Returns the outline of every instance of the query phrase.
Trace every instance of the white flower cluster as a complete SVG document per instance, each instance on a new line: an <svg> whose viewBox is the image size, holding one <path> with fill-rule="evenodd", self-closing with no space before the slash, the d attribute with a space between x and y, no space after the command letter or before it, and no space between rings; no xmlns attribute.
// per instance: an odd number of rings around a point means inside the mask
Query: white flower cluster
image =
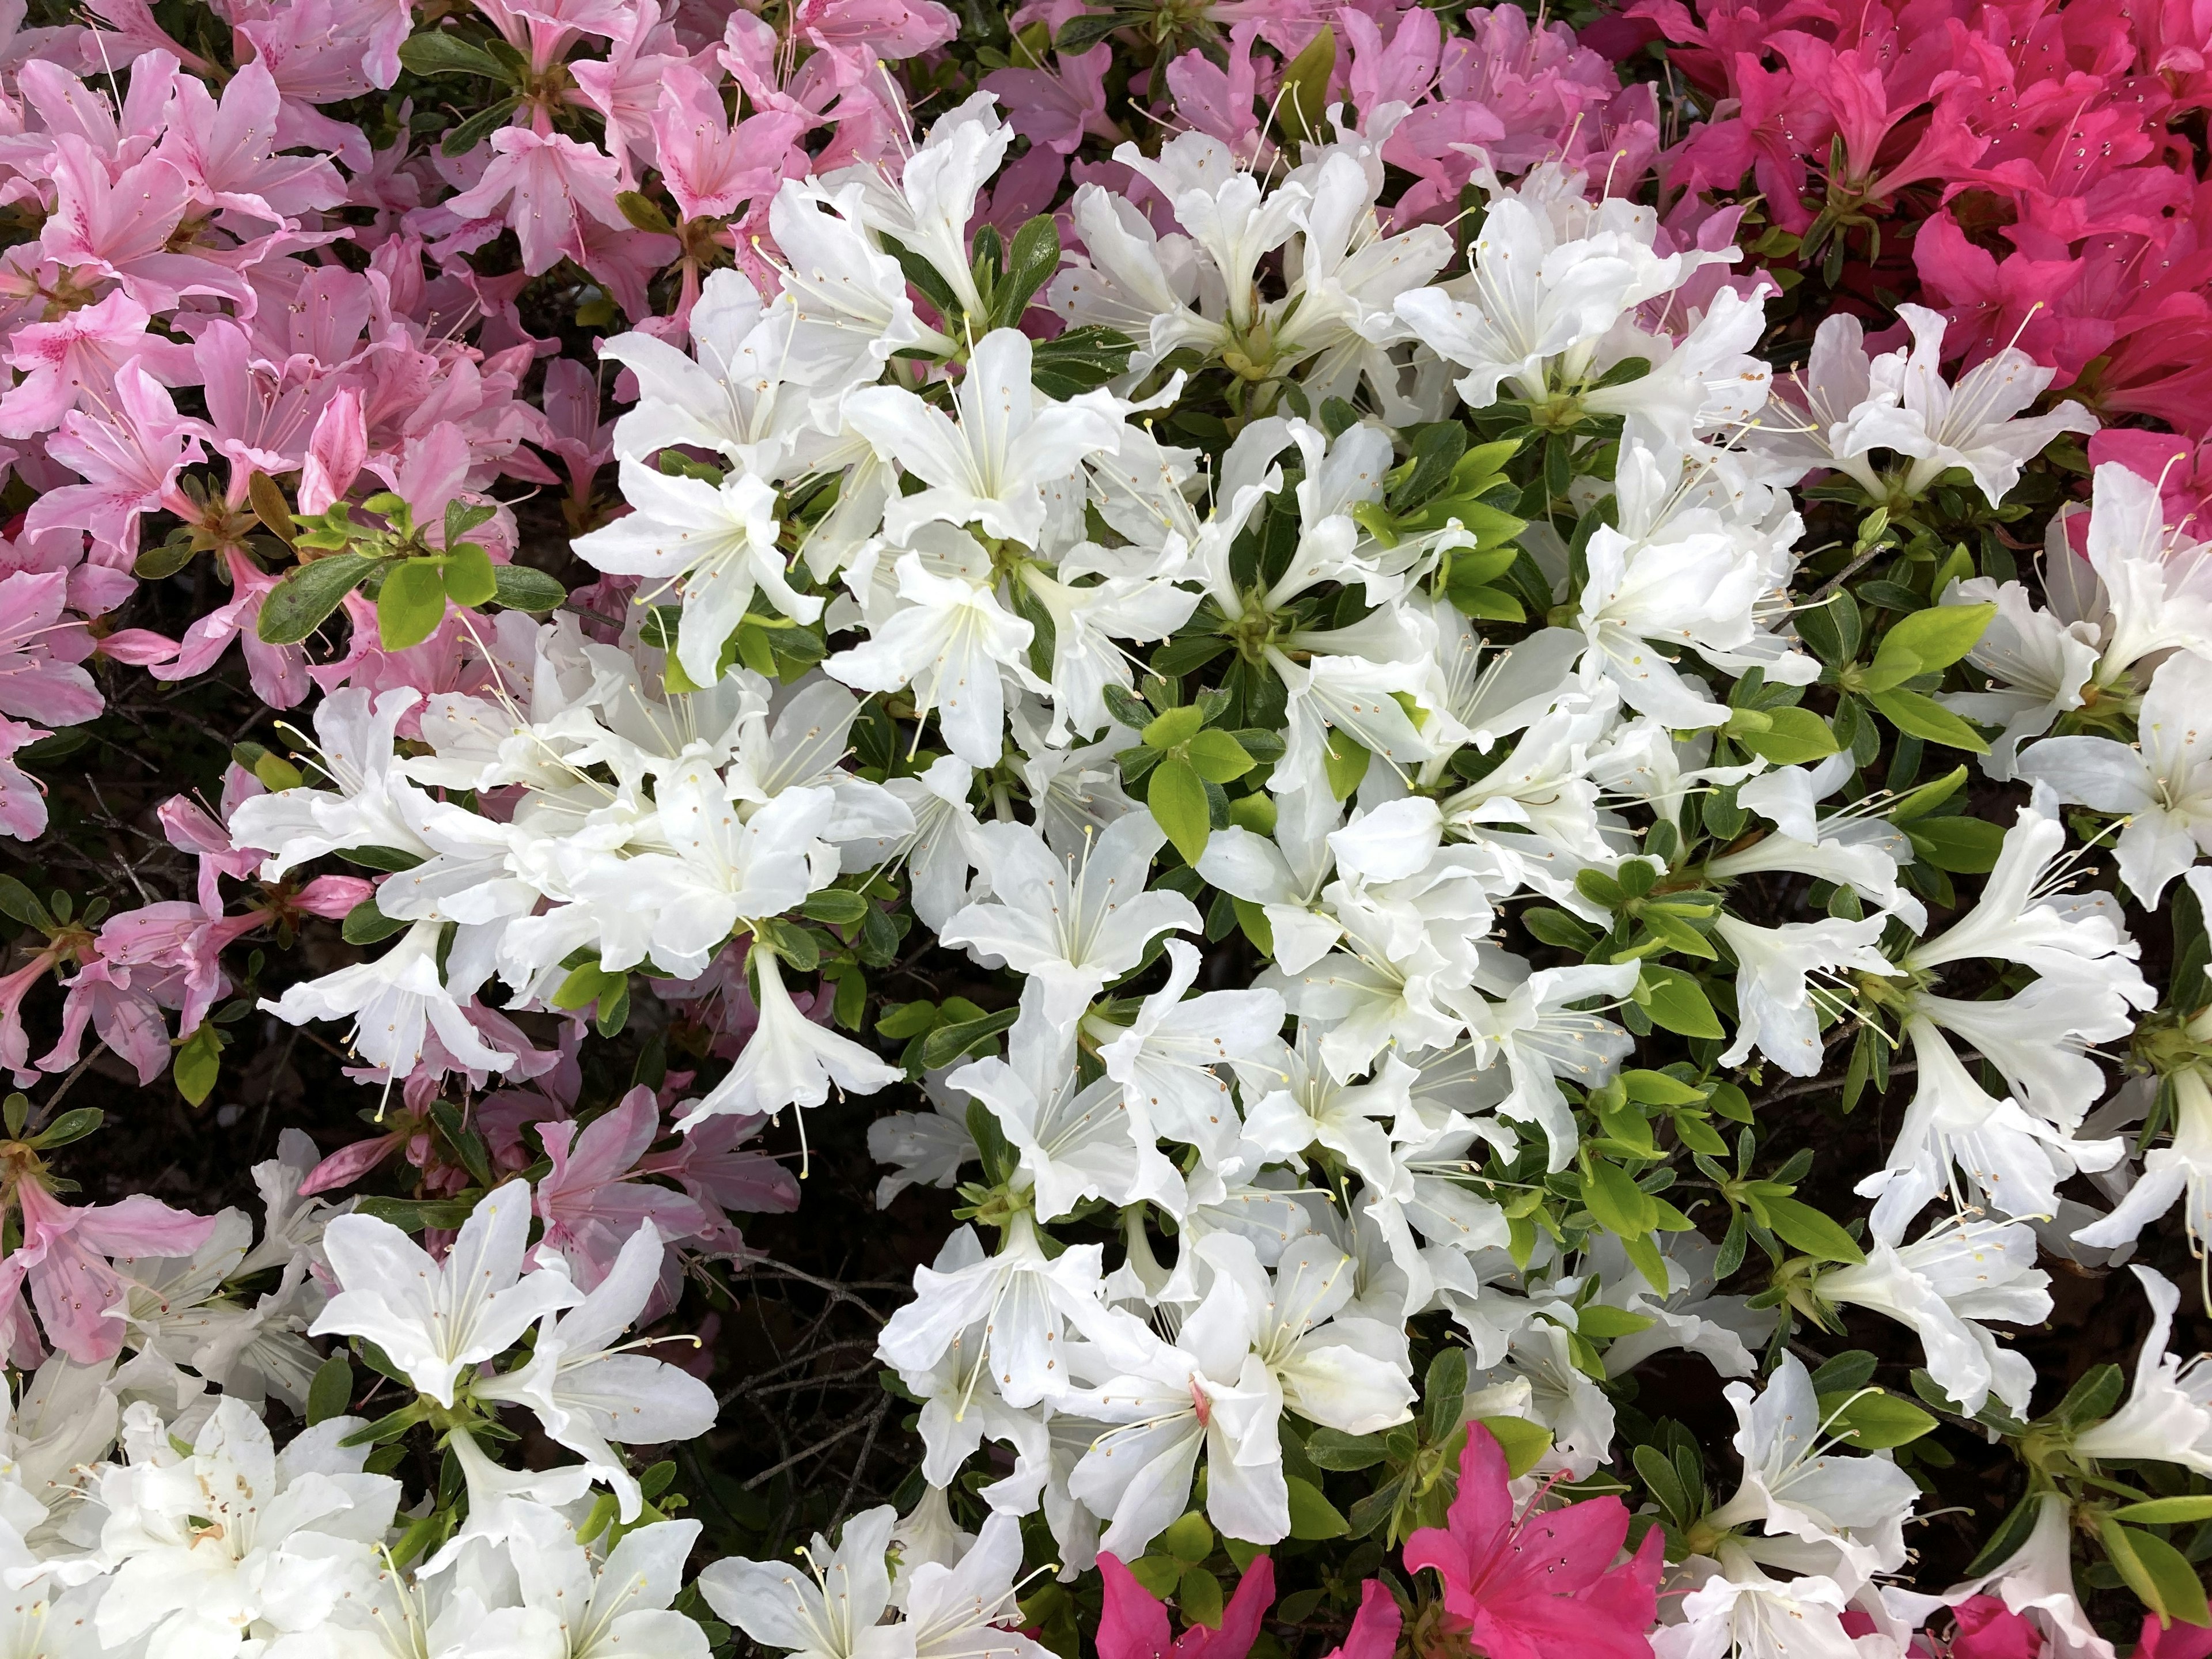
<svg viewBox="0 0 2212 1659"><path fill-rule="evenodd" d="M984 96L940 118L895 186L872 172L785 184L771 216L789 270L765 303L740 276L709 279L687 354L642 334L610 343L637 404L615 429L631 512L575 544L610 575L635 579L617 643L504 616L480 651L492 690L331 696L316 717L321 779L245 802L230 828L271 876L332 850L398 856L374 908L404 929L375 959L269 1005L285 1018L351 1018L358 1052L392 1076L502 1069L477 994L496 976L510 1011L641 972L693 981L741 940L759 1022L732 1068L689 1107L685 1127L869 1092L904 1074L798 1008L785 976L813 965L810 922L882 923L902 873L914 914L942 945L1022 977L1003 1056L996 1050L930 1076L934 1109L878 1121L871 1146L911 1182L963 1187L963 1225L916 1275L879 1351L920 1407L925 1474L949 1486L986 1440L1010 1448L981 1543L896 1593L882 1568L888 1511L855 1520L812 1585L784 1567L724 1564L707 1594L760 1642L835 1657L1030 1650L1006 1618L1018 1518L1042 1510L1071 1574L1104 1548L1133 1559L1186 1510L1267 1545L1291 1535L1305 1456L1286 1421L1358 1438L1406 1423L1417 1396L1407 1322L1430 1312L1455 1327L1470 1365L1465 1416L1528 1419L1547 1434L1547 1471L1593 1472L1610 1455L1615 1413L1601 1382L1668 1347L1701 1353L1723 1377L1750 1377L1778 1302L1832 1326L1845 1307L1917 1334L1928 1371L1960 1413L2024 1413L2035 1380L1993 1330L2051 1307L2038 1240L2057 1252L2120 1248L2185 1194L2198 1237L2212 1234L2212 1071L2182 1068L2175 1138L2135 1178L2092 1050L2129 1036L2155 1002L2117 899L2074 890L2062 807L2125 816L2118 858L2138 900L2154 903L2212 846L2212 574L2118 467L2096 477L2084 560L2053 538L2050 611L2017 583L1959 580L1861 663L1855 611L1827 679L1929 740L2003 726L1988 774L2035 793L1991 848L1985 887L1939 930L1905 877L1942 785L1851 803L1850 734L1792 749L1823 671L1790 610L1802 527L1789 492L1814 467L1917 496L1954 467L1993 504L2081 414L2015 418L2049 380L2014 352L1947 385L1928 313L1909 348L1870 359L1847 321L1824 324L1807 377L1772 396L1758 284L1723 279L1735 251L1678 245L1647 208L1590 202L1579 174L1496 185L1462 275L1441 232L1377 228L1387 110L1268 184L1202 133L1125 156L1141 202L1086 185L1071 264L970 242L977 195L1012 136ZM557 1528L591 1479L639 1503L616 1444L703 1430L712 1402L682 1372L615 1352L658 1267L657 1238L584 1296L555 1267L521 1274L527 1206L492 1194L441 1264L362 1218L326 1236L340 1291L316 1330L373 1341L427 1401L523 1405L586 1462L551 1475L503 1474L465 1430L468 1526L390 1615L450 1632L635 1571L625 1607L664 1607L687 1533L629 1533L604 1562ZM1730 1388L1742 1490L1707 1517L1667 1659L1702 1659L1801 1620L1822 1655L1852 1652L1847 1606L1875 1616L1899 1652L1915 1620L1873 1594L1917 1493L1885 1455L1834 1457L1808 1373L1785 1353L1762 1392ZM1785 1297L1718 1292L1743 1256L1613 1158L1668 1118L1701 1159L1726 1158L1727 1096L1635 1064L1653 1025L1711 1043L1717 1067L1826 1066L1850 1012L1883 1023L1910 1099L1859 1242L1770 1182L1753 1220L1803 1253ZM251 1437L234 1413L210 1418L188 1457L155 1434L99 1499L149 1550L195 1548L189 1498L125 1495L210 1477ZM2163 1328L2106 1454L2212 1464L2212 1382L2165 1357ZM367 1571L392 1498L326 1431L256 1475L272 1498L305 1481L343 1510L313 1547ZM1515 399L1573 541L1508 515L1496 451L1425 434ZM1161 439L1182 380L1224 366L1251 389L1217 468ZM1239 928L1273 959L1249 988L1200 989L1200 951ZM1764 925L1731 896L1785 877L1820 883L1826 914ZM2089 735L2041 737L2098 697L2139 702L2140 747ZM1184 702L1132 648L1170 641L1189 666L1226 659L1224 689ZM1661 947L1734 966L1732 1036ZM1504 925L1537 914L1589 959L1537 967ZM1994 683L1938 702L1910 683L1964 658ZM1047 277L1066 333L1038 343L1012 326ZM913 744L855 756L867 693ZM1739 821L1684 855L1702 803L1724 793ZM2119 1200L2105 1217L2057 1193L2087 1172ZM1480 621L1550 611L1515 644L1486 642ZM1119 1258L1054 1227L1106 1218ZM1085 377L1098 330L1136 351ZM1568 1196L1583 1230L1564 1237L1539 1201ZM477 1371L543 1322L530 1358ZM1612 421L1603 445L1571 444L1578 422Z"/></svg>
<svg viewBox="0 0 2212 1659"><path fill-rule="evenodd" d="M712 1426L716 1403L704 1383L620 1341L659 1281L663 1249L649 1222L629 1238L610 1274L586 1293L554 1253L527 1267L530 1188L511 1182L477 1205L440 1263L390 1224L298 1197L314 1150L295 1130L282 1157L254 1170L268 1207L258 1243L241 1212L226 1210L190 1256L164 1256L149 1226L148 1254L118 1257L106 1290L80 1276L85 1292L112 1294L124 1352L92 1364L60 1352L44 1360L0 1419L0 1566L11 1601L0 1621L0 1651L12 1659L433 1659L495 1654L518 1659L704 1659L708 1643L697 1620L670 1610L700 1528L695 1521L641 1520L646 1500L616 1444L683 1442ZM307 1338L335 1334L368 1340L414 1401L378 1422L324 1409L324 1361ZM470 1515L458 1531L404 1508L395 1436L434 1417L465 1480ZM488 1413L504 1405L528 1410L549 1438L586 1461L535 1474L503 1470L479 1439L512 1438ZM270 1397L311 1422L279 1450L263 1417ZM501 1371L488 1369L536 1327L528 1352Z"/></svg>

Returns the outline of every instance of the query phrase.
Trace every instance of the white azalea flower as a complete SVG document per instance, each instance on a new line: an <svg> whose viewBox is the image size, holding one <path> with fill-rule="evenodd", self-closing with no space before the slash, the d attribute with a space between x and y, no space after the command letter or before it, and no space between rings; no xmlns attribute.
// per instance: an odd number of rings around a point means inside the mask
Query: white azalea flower
<svg viewBox="0 0 2212 1659"><path fill-rule="evenodd" d="M506 1352L538 1318L579 1303L583 1295L563 1274L542 1269L522 1273L532 1201L527 1182L514 1179L479 1200L459 1231L443 1261L435 1261L401 1230L374 1217L349 1214L331 1221L323 1243L340 1290L310 1328L310 1334L358 1336L374 1342L421 1392L450 1408L463 1371Z"/></svg>

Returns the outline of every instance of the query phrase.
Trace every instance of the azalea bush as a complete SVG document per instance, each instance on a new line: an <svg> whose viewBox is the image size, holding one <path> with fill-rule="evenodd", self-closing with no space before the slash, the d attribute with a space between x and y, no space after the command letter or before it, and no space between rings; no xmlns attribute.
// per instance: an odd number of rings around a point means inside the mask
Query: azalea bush
<svg viewBox="0 0 2212 1659"><path fill-rule="evenodd" d="M0 1650L11 1659L2206 1659L2212 1534L2212 422L2209 24L2202 4L1401 6L1393 0L651 3L40 0L0 44L0 511L1 1112Z"/></svg>

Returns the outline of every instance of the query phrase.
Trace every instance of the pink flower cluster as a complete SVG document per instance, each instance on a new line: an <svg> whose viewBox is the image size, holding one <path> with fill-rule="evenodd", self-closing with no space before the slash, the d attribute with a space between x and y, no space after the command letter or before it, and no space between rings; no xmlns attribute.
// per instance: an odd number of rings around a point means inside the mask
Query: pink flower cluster
<svg viewBox="0 0 2212 1659"><path fill-rule="evenodd" d="M2057 384L2106 419L2148 415L2196 438L2212 431L2212 188L2201 182L2188 128L2212 100L2204 8L2188 0L2075 0L2063 8L2039 0L1637 0L1629 14L1664 35L1671 63L1713 100L1712 113L1667 155L1663 174L1671 187L1733 196L1756 189L1777 225L1817 240L1843 236L1858 270L1851 287L1919 299L1954 319L1945 352L1975 363L2014 343L2058 372Z"/></svg>
<svg viewBox="0 0 2212 1659"><path fill-rule="evenodd" d="M1650 1527L1637 1549L1622 1559L1631 1516L1619 1498L1605 1497L1557 1505L1544 1504L1549 1486L1524 1505L1515 1504L1505 1455L1487 1427L1469 1425L1446 1526L1416 1529L1406 1541L1402 1559L1407 1572L1435 1569L1443 1589L1441 1626L1415 1638L1413 1651L1427 1655L1488 1654L1500 1659L1648 1659L1663 1559L1662 1530ZM1273 1563L1263 1555L1253 1560L1213 1627L1195 1624L1171 1641L1165 1607L1112 1553L1100 1553L1103 1608L1097 1642L1101 1659L1246 1659L1273 1598ZM1389 1659L1398 1649L1404 1616L1388 1584L1370 1578L1346 1640L1328 1659ZM1971 1659L2007 1659L1986 1650Z"/></svg>
<svg viewBox="0 0 2212 1659"><path fill-rule="evenodd" d="M1561 22L1534 26L1520 6L1469 7L1449 37L1434 10L1381 0L1345 8L1304 0L1227 0L1207 8L1208 21L1228 30L1226 42L1181 52L1145 79L1152 114L1170 127L1208 132L1257 167L1273 163L1286 69L1328 30L1324 108L1342 103L1350 120L1371 134L1387 132L1382 157L1416 180L1391 206L1395 224L1448 221L1460 211L1461 194L1483 165L1506 177L1552 160L1587 170L1601 190L1628 195L1644 179L1659 145L1656 99L1649 83L1623 84L1612 65ZM1030 144L1002 178L990 216L1004 228L1052 205L1071 157L1089 138L1116 143L1134 137L1108 118L1105 83L1111 51L1104 43L1078 52L1055 52L1049 66L1006 68L983 77L982 88L998 96L1015 131ZM1042 23L1055 35L1085 11L1084 0L1028 0L1012 19L1017 27ZM1146 187L1126 167L1077 161L1073 177L1141 198Z"/></svg>

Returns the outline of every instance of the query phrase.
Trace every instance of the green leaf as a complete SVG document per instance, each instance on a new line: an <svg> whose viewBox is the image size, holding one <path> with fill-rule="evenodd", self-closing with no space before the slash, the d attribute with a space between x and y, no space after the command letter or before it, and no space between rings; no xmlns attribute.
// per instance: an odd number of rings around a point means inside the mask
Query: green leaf
<svg viewBox="0 0 2212 1659"><path fill-rule="evenodd" d="M1949 799L1966 781L1968 769L1962 764L1946 775L1914 789L1897 801L1888 814L1893 822L1904 825L1923 817Z"/></svg>
<svg viewBox="0 0 2212 1659"><path fill-rule="evenodd" d="M35 1149L43 1152L57 1150L82 1139L98 1130L103 1124L105 1114L97 1108L77 1108L64 1113L27 1143Z"/></svg>
<svg viewBox="0 0 2212 1659"><path fill-rule="evenodd" d="M845 889L826 888L810 894L799 907L800 914L809 919L833 926L848 927L861 921L870 908L869 902L859 893Z"/></svg>
<svg viewBox="0 0 2212 1659"><path fill-rule="evenodd" d="M2125 1505L2112 1511L2114 1520L2148 1525L2184 1524L2212 1519L2212 1493L2159 1498Z"/></svg>
<svg viewBox="0 0 2212 1659"><path fill-rule="evenodd" d="M1133 1577L1150 1593L1158 1598L1173 1595L1185 1569L1184 1564L1170 1556L1148 1553L1128 1565Z"/></svg>
<svg viewBox="0 0 2212 1659"><path fill-rule="evenodd" d="M1930 742L1977 754L1989 753L1988 744L1966 722L1926 696L1901 689L1867 692L1867 701L1900 732Z"/></svg>
<svg viewBox="0 0 2212 1659"><path fill-rule="evenodd" d="M1126 371L1135 344L1128 337L1102 326L1068 329L1051 340L1036 343L1032 354L1032 382L1039 391L1054 398L1065 399L1101 386Z"/></svg>
<svg viewBox="0 0 2212 1659"><path fill-rule="evenodd" d="M416 74L424 76L462 74L501 78L504 76L501 64L488 52L456 33L435 29L414 34L401 44L397 53L403 66Z"/></svg>
<svg viewBox="0 0 2212 1659"><path fill-rule="evenodd" d="M354 1389L354 1376L351 1364L343 1355L333 1354L319 1366L313 1376L307 1394L306 1420L310 1427L348 1413Z"/></svg>
<svg viewBox="0 0 2212 1659"><path fill-rule="evenodd" d="M1865 1261L1864 1251L1841 1225L1808 1204L1787 1196L1771 1196L1762 1199L1770 1227L1784 1241L1805 1254L1823 1260L1855 1264Z"/></svg>
<svg viewBox="0 0 2212 1659"><path fill-rule="evenodd" d="M556 610L568 599L568 590L556 578L531 567L515 564L504 564L495 567L495 603L505 607L541 615Z"/></svg>
<svg viewBox="0 0 2212 1659"><path fill-rule="evenodd" d="M1917 1406L1893 1394L1877 1390L1820 1396L1820 1407L1828 1425L1825 1433L1848 1437L1850 1450L1868 1452L1894 1448L1921 1437L1938 1427L1938 1419Z"/></svg>
<svg viewBox="0 0 2212 1659"><path fill-rule="evenodd" d="M251 475L248 485L248 498L256 516L264 527L289 547L295 544L298 532L282 490L267 474L257 471Z"/></svg>
<svg viewBox="0 0 2212 1659"><path fill-rule="evenodd" d="M1124 26L1127 21L1118 11L1109 9L1103 12L1079 13L1062 26L1054 41L1055 50L1065 55L1080 52L1097 44Z"/></svg>
<svg viewBox="0 0 2212 1659"><path fill-rule="evenodd" d="M1744 748L1778 766L1800 765L1835 753L1838 747L1832 731L1819 715L1802 707L1784 707L1764 711L1771 725L1766 730L1748 733L1737 739Z"/></svg>
<svg viewBox="0 0 2212 1659"><path fill-rule="evenodd" d="M1817 1394L1844 1395L1856 1391L1869 1383L1878 1366L1877 1356L1867 1350L1848 1350L1830 1358L1811 1373L1811 1381Z"/></svg>
<svg viewBox="0 0 2212 1659"><path fill-rule="evenodd" d="M1837 667L1854 660L1864 635L1861 610L1849 592L1840 591L1820 604L1799 609L1791 619L1798 635L1824 663Z"/></svg>
<svg viewBox="0 0 2212 1659"><path fill-rule="evenodd" d="M650 234L673 234L677 228L659 205L649 197L637 191L623 191L617 193L616 204L632 228Z"/></svg>
<svg viewBox="0 0 2212 1659"><path fill-rule="evenodd" d="M1217 784L1226 784L1253 770L1256 762L1235 736L1224 730L1202 730L1188 740L1185 751L1190 764L1205 781Z"/></svg>
<svg viewBox="0 0 2212 1659"><path fill-rule="evenodd" d="M376 603L380 641L386 651L398 651L422 642L435 631L446 615L447 595L439 562L426 557L400 562L389 570Z"/></svg>
<svg viewBox="0 0 2212 1659"><path fill-rule="evenodd" d="M1203 1515L1194 1510L1185 1513L1164 1529L1158 1538L1156 1548L1188 1565L1201 1563L1213 1553L1215 1534Z"/></svg>
<svg viewBox="0 0 2212 1659"><path fill-rule="evenodd" d="M1553 1444L1552 1431L1539 1423L1511 1414L1475 1419L1496 1439L1505 1455L1510 1477L1518 1478L1532 1469Z"/></svg>
<svg viewBox="0 0 2212 1659"><path fill-rule="evenodd" d="M496 99L449 131L440 142L440 152L450 159L467 155L498 131L507 125L519 100L512 95Z"/></svg>
<svg viewBox="0 0 2212 1659"><path fill-rule="evenodd" d="M1363 781L1371 762L1371 752L1340 729L1330 727L1325 734L1322 753L1325 774L1334 799L1346 800Z"/></svg>
<svg viewBox="0 0 2212 1659"><path fill-rule="evenodd" d="M1964 658L1984 633L1998 609L1993 602L1978 605L1940 605L1907 614L1891 628L1863 674L1863 685L1870 692L1886 691L1917 675L1939 671Z"/></svg>
<svg viewBox="0 0 2212 1659"><path fill-rule="evenodd" d="M1153 769L1147 785L1146 798L1152 814L1186 862L1194 866L1208 844L1211 830L1211 812L1204 779L1189 762L1171 755Z"/></svg>
<svg viewBox="0 0 2212 1659"><path fill-rule="evenodd" d="M1322 1540L1340 1537L1349 1531L1349 1523L1317 1487L1304 1479L1293 1476L1287 1479L1291 1539L1304 1540Z"/></svg>
<svg viewBox="0 0 2212 1659"><path fill-rule="evenodd" d="M2092 1367L2076 1382L2050 1414L2052 1420L2070 1431L2077 1431L2110 1415L2125 1391L2125 1375L2119 1365L2109 1362Z"/></svg>
<svg viewBox="0 0 2212 1659"><path fill-rule="evenodd" d="M975 1019L938 1026L923 1041L922 1059L925 1069L934 1070L950 1066L968 1054L994 1042L998 1034L1013 1025L1019 1009L1011 1008L982 1016Z"/></svg>
<svg viewBox="0 0 2212 1659"><path fill-rule="evenodd" d="M1679 1524L1687 1524L1691 1519L1688 1496L1671 1461L1657 1448L1650 1444L1637 1444L1632 1451L1632 1461L1638 1473L1668 1517Z"/></svg>
<svg viewBox="0 0 2212 1659"><path fill-rule="evenodd" d="M1669 1107L1702 1104L1706 1093L1665 1073L1634 1067L1622 1072L1618 1078L1627 1097L1640 1103Z"/></svg>
<svg viewBox="0 0 2212 1659"><path fill-rule="evenodd" d="M1168 709L1148 722L1139 735L1147 747L1161 750L1172 750L1193 738L1204 724L1204 713L1194 705L1181 705Z"/></svg>
<svg viewBox="0 0 2212 1659"><path fill-rule="evenodd" d="M337 849L337 856L359 867L389 872L398 872L416 867L424 861L422 855L404 849L370 844Z"/></svg>
<svg viewBox="0 0 2212 1659"><path fill-rule="evenodd" d="M1061 250L1054 221L1051 214L1040 214L1029 220L1017 231L1009 247L1006 273L993 297L996 322L1001 326L1016 326L1037 291L1060 267Z"/></svg>
<svg viewBox="0 0 2212 1659"><path fill-rule="evenodd" d="M205 1102L218 1079L222 1039L213 1020L204 1021L177 1048L173 1063L173 1079L180 1094L195 1108Z"/></svg>
<svg viewBox="0 0 2212 1659"><path fill-rule="evenodd" d="M157 580L174 574L190 562L196 552L189 532L179 529L162 543L139 553L132 563L132 573L142 580Z"/></svg>
<svg viewBox="0 0 2212 1659"><path fill-rule="evenodd" d="M1577 1315L1577 1328L1579 1334L1593 1340L1611 1340L1649 1328L1655 1322L1653 1317L1600 1303L1591 1303L1579 1309Z"/></svg>
<svg viewBox="0 0 2212 1659"><path fill-rule="evenodd" d="M1326 98L1337 59L1337 43L1333 26L1325 22L1310 44L1284 68L1277 106L1278 123L1285 135L1303 144L1323 134Z"/></svg>
<svg viewBox="0 0 2212 1659"><path fill-rule="evenodd" d="M2013 1559L2032 1534L2041 1509L2040 1499L2031 1496L2014 1504L1991 1534L1966 1570L1968 1577L1981 1575ZM1946 1405L1951 1404L1939 1389L1936 1391ZM1925 1373L1915 1372L1916 1386L1918 1376Z"/></svg>
<svg viewBox="0 0 2212 1659"><path fill-rule="evenodd" d="M924 1000L897 1005L884 1005L875 1024L878 1032L889 1039L903 1042L933 1029L939 1021L939 1009L935 1004Z"/></svg>
<svg viewBox="0 0 2212 1659"><path fill-rule="evenodd" d="M1442 1348L1430 1363L1424 1378L1422 1424L1426 1439L1439 1442L1456 1428L1460 1419L1468 1376L1467 1351L1454 1344Z"/></svg>
<svg viewBox="0 0 2212 1659"><path fill-rule="evenodd" d="M1467 430L1458 421L1431 422L1416 429L1404 474L1389 493L1389 502L1391 511L1401 514L1420 505L1443 489L1466 451Z"/></svg>
<svg viewBox="0 0 2212 1659"><path fill-rule="evenodd" d="M1704 988L1695 978L1680 969L1646 965L1643 971L1643 984L1650 997L1643 1006L1653 1023L1671 1032L1686 1036L1717 1039L1725 1034Z"/></svg>
<svg viewBox="0 0 2212 1659"><path fill-rule="evenodd" d="M389 917L381 912L373 893L349 911L342 922L342 936L347 943L360 945L374 944L410 927L411 923Z"/></svg>
<svg viewBox="0 0 2212 1659"><path fill-rule="evenodd" d="M474 1199L443 1200L412 1200L370 1195L358 1199L353 1212L372 1216L412 1234L428 1228L458 1229L475 1210Z"/></svg>
<svg viewBox="0 0 2212 1659"><path fill-rule="evenodd" d="M299 566L281 579L264 599L256 624L257 636L267 644L297 644L309 636L366 578L380 562L360 555L341 553Z"/></svg>
<svg viewBox="0 0 2212 1659"><path fill-rule="evenodd" d="M1192 1566L1184 1572L1176 1589L1176 1602L1186 1623L1218 1630L1223 1619L1224 1598L1219 1582L1212 1573L1199 1566Z"/></svg>
<svg viewBox="0 0 2212 1659"><path fill-rule="evenodd" d="M473 608L489 603L498 592L495 569L485 550L475 543L463 543L447 551L443 573L445 594L456 605Z"/></svg>
<svg viewBox="0 0 2212 1659"><path fill-rule="evenodd" d="M2001 825L1980 818L1956 816L1922 818L1914 823L1908 832L1918 855L1938 869L1956 873L1983 874L1994 869L2006 834Z"/></svg>
<svg viewBox="0 0 2212 1659"><path fill-rule="evenodd" d="M1448 595L1454 605L1463 613L1478 620L1520 624L1527 620L1526 610L1518 600L1503 588L1479 582L1462 583L1457 565L1448 585Z"/></svg>
<svg viewBox="0 0 2212 1659"><path fill-rule="evenodd" d="M2128 1585L2165 1626L2174 1619L2200 1628L2212 1623L2203 1584L2196 1569L2181 1552L2154 1534L2124 1526L2109 1515L2100 1520L2099 1534L2112 1563Z"/></svg>
<svg viewBox="0 0 2212 1659"><path fill-rule="evenodd" d="M1587 1164L1583 1186L1583 1202L1601 1227L1624 1239L1638 1237L1650 1231L1657 1216L1651 1200L1621 1168L1606 1160L1593 1160Z"/></svg>
<svg viewBox="0 0 2212 1659"><path fill-rule="evenodd" d="M12 876L0 875L0 913L24 925L47 930L56 924L45 905L27 886Z"/></svg>
<svg viewBox="0 0 2212 1659"><path fill-rule="evenodd" d="M971 1100L965 1118L971 1139L975 1141L985 1182L994 1188L1010 1180L1018 1164L1018 1153L1012 1148L990 1108L981 1098Z"/></svg>
<svg viewBox="0 0 2212 1659"><path fill-rule="evenodd" d="M1325 1428L1316 1430L1306 1443L1307 1458L1319 1468L1336 1472L1352 1472L1370 1468L1383 1462L1387 1455L1383 1437L1379 1433L1355 1436Z"/></svg>
<svg viewBox="0 0 2212 1659"><path fill-rule="evenodd" d="M570 971L553 993L550 1000L555 1008L568 1011L578 1010L595 1004L618 976L605 973L595 959L580 964Z"/></svg>

